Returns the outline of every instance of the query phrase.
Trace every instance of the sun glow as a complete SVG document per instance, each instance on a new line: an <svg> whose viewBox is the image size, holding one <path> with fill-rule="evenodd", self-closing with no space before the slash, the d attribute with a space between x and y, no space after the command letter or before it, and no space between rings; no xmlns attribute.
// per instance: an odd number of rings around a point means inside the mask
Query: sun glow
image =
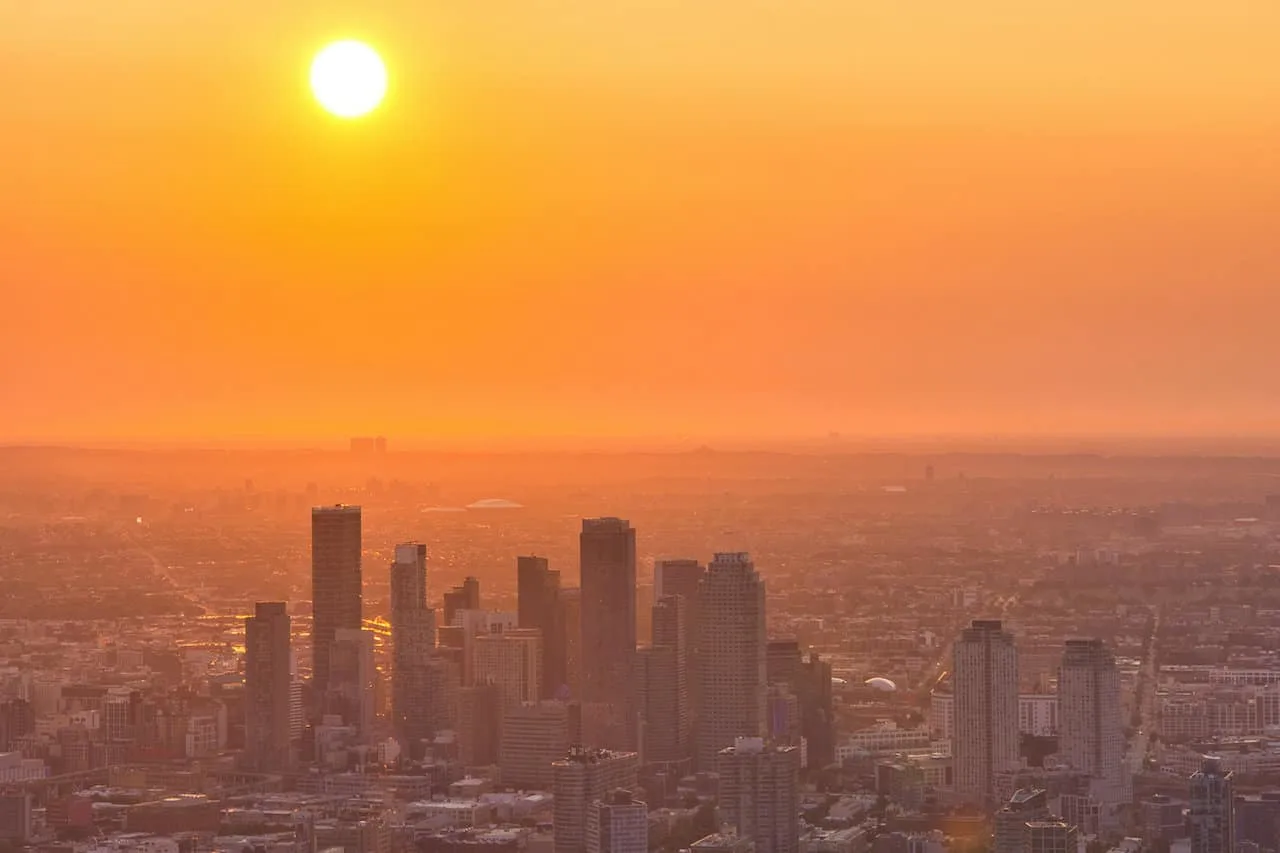
<svg viewBox="0 0 1280 853"><path fill-rule="evenodd" d="M385 65L375 50L362 42L354 41L340 41L328 45L317 54L311 66L310 75L311 88L317 100L325 110L341 118L356 118L367 114L379 105L385 96L387 87L387 73Z"/></svg>

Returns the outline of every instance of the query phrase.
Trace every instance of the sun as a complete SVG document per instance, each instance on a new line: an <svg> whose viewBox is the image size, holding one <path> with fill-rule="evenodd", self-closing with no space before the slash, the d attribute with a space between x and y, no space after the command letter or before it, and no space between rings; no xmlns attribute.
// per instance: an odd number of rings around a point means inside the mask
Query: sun
<svg viewBox="0 0 1280 853"><path fill-rule="evenodd" d="M364 116L378 106L385 96L387 88L387 70L382 60L374 49L359 41L345 40L329 44L316 55L310 68L310 84L315 97L324 109L338 117L348 119Z"/></svg>

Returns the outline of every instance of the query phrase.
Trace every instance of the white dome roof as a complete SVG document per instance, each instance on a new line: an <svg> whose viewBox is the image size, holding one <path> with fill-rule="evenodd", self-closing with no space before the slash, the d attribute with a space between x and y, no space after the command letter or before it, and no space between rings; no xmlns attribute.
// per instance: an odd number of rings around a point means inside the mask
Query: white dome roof
<svg viewBox="0 0 1280 853"><path fill-rule="evenodd" d="M864 684L872 689L883 692L895 692L898 686L891 680L881 677L873 677L866 680Z"/></svg>

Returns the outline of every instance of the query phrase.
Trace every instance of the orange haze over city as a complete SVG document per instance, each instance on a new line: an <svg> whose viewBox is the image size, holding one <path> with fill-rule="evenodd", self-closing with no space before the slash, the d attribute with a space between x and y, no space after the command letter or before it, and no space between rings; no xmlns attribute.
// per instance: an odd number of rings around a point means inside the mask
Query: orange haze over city
<svg viewBox="0 0 1280 853"><path fill-rule="evenodd" d="M1280 3L1242 0L778 0L437 0L219 0L8 0L0 5L0 442L339 438L368 432L433 441L649 436L752 439L827 435L1273 435L1280 431L1280 239ZM307 65L318 49L336 38L360 38L381 53L391 77L386 100L366 117L344 122L320 110L307 88Z"/></svg>

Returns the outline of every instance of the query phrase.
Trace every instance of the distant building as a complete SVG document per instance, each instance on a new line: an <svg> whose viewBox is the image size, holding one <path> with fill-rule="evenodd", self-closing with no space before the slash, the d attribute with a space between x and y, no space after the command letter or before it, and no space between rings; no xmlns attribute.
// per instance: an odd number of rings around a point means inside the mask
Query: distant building
<svg viewBox="0 0 1280 853"><path fill-rule="evenodd" d="M767 691L765 586L747 553L717 553L699 587L700 651L700 682L703 700L696 733L698 765L701 770L715 767L721 750L733 747L738 737L763 737L767 731Z"/></svg>
<svg viewBox="0 0 1280 853"><path fill-rule="evenodd" d="M347 725L353 727L363 740L372 736L375 723L375 701L377 673L374 658L374 636L370 631L341 628L336 631L330 654L329 693L327 702L329 713L339 715Z"/></svg>
<svg viewBox="0 0 1280 853"><path fill-rule="evenodd" d="M555 698L561 689L567 685L565 620L563 603L560 596L560 572L551 570L545 557L524 556L517 558L518 622L521 629L536 629L542 633L542 681L539 698L548 699Z"/></svg>
<svg viewBox="0 0 1280 853"><path fill-rule="evenodd" d="M1063 820L1032 820L1026 823L1026 853L1077 853L1079 844L1077 828Z"/></svg>
<svg viewBox="0 0 1280 853"><path fill-rule="evenodd" d="M721 812L726 822L736 828L738 835L751 839L758 853L796 853L799 849L799 788L800 752L798 748L772 746L760 737L743 737L718 753L715 767L719 775Z"/></svg>
<svg viewBox="0 0 1280 853"><path fill-rule="evenodd" d="M554 853L585 853L587 842L587 827L588 811L595 802L601 800L610 792L620 788L630 790L636 788L639 760L637 753L594 749L572 749L567 756L553 764L554 825L555 829Z"/></svg>
<svg viewBox="0 0 1280 853"><path fill-rule="evenodd" d="M545 700L540 702L523 704L506 710L503 720L499 762L503 784L519 789L550 791L554 783L553 763L564 758L572 744L580 740L580 719L575 720L575 715L579 713L577 706L554 700Z"/></svg>
<svg viewBox="0 0 1280 853"><path fill-rule="evenodd" d="M707 569L696 560L689 559L656 560L654 570L654 601L676 594L685 600L685 617L684 633L687 645L686 656L689 663L687 675L690 713L697 716L700 670L695 662L699 660L700 627L699 606L699 586Z"/></svg>
<svg viewBox="0 0 1280 853"><path fill-rule="evenodd" d="M1042 789L1019 789L996 814L994 820L994 836L992 853L1027 853L1027 822L1046 820L1050 817L1047 802L1047 792Z"/></svg>
<svg viewBox="0 0 1280 853"><path fill-rule="evenodd" d="M1018 659L1014 639L998 620L974 620L970 627L965 629L954 647L953 679L955 732L952 749L957 793L973 802L995 803L997 773L1019 766L1018 705Z"/></svg>
<svg viewBox="0 0 1280 853"><path fill-rule="evenodd" d="M427 606L426 561L426 545L419 543L402 543L395 547L395 556L390 568L391 629L392 639L391 698L393 729L408 744L430 737L428 680L426 663L435 646L435 613Z"/></svg>
<svg viewBox="0 0 1280 853"><path fill-rule="evenodd" d="M754 842L749 838L741 836L734 832L717 833L703 837L690 846L691 853L754 853L755 849Z"/></svg>
<svg viewBox="0 0 1280 853"><path fill-rule="evenodd" d="M312 516L313 684L318 701L323 702L327 696L330 670L330 655L336 632L340 629L360 630L362 626L362 576L361 572L362 526L361 507L339 505L312 509Z"/></svg>
<svg viewBox="0 0 1280 853"><path fill-rule="evenodd" d="M580 537L580 559L583 701L591 706L592 731L587 735L592 743L611 748L631 749L636 741L636 707L633 677L637 642L636 531L627 520L616 518L583 519Z"/></svg>
<svg viewBox="0 0 1280 853"><path fill-rule="evenodd" d="M1190 807L1191 853L1235 853L1235 817L1234 786L1232 774L1224 771L1218 758L1206 758L1200 771L1192 775L1190 782Z"/></svg>
<svg viewBox="0 0 1280 853"><path fill-rule="evenodd" d="M497 684L487 683L460 688L459 693L459 710L457 727L459 758L464 767L491 766L498 763L505 701L503 689Z"/></svg>
<svg viewBox="0 0 1280 853"><path fill-rule="evenodd" d="M594 801L589 810L586 834L586 853L648 853L648 809L645 803L635 799L629 790L620 789L610 793L605 799Z"/></svg>
<svg viewBox="0 0 1280 853"><path fill-rule="evenodd" d="M292 709L291 646L291 620L284 602L256 603L254 615L245 619L245 759L247 765L260 770L283 770L292 766L294 753Z"/></svg>
<svg viewBox="0 0 1280 853"><path fill-rule="evenodd" d="M684 634L686 602L681 595L659 597L653 608L653 645L637 651L637 679L644 736L643 756L646 763L687 762L691 755L691 718L688 695L687 674L687 642Z"/></svg>
<svg viewBox="0 0 1280 853"><path fill-rule="evenodd" d="M463 610L481 610L481 599L480 584L477 578L469 576L464 579L462 584L453 588L445 593L443 601L443 625L448 626L454 626L457 612Z"/></svg>
<svg viewBox="0 0 1280 853"><path fill-rule="evenodd" d="M562 695L554 697L561 699L582 699L582 656L581 589L577 587L567 587L561 589L558 596L564 621L565 643L565 666L567 691Z"/></svg>
<svg viewBox="0 0 1280 853"><path fill-rule="evenodd" d="M542 642L540 630L516 628L475 636L472 642L472 682L476 684L492 683L502 690L504 708L539 700L542 684Z"/></svg>
<svg viewBox="0 0 1280 853"><path fill-rule="evenodd" d="M1073 768L1103 781L1118 797L1127 789L1124 764L1125 748L1119 671L1114 656L1101 640L1067 640L1058 679L1059 753Z"/></svg>

